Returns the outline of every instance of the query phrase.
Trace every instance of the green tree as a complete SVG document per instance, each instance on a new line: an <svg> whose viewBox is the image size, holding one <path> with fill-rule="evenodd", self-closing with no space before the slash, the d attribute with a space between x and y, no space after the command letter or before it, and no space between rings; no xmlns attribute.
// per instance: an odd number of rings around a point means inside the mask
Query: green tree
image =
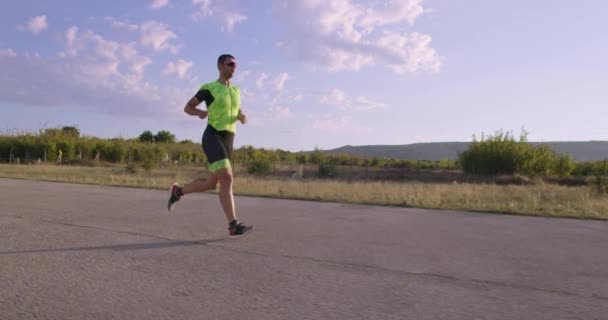
<svg viewBox="0 0 608 320"><path fill-rule="evenodd" d="M553 169L556 174L562 176L567 176L571 175L574 171L576 167L576 164L570 155L559 155L554 163L554 167Z"/></svg>
<svg viewBox="0 0 608 320"><path fill-rule="evenodd" d="M63 126L61 130L64 136L72 138L77 139L80 137L80 130L75 126Z"/></svg>
<svg viewBox="0 0 608 320"><path fill-rule="evenodd" d="M592 185L596 192L602 195L608 195L608 159L603 161L603 166L599 166L595 169L594 174L594 178L592 181Z"/></svg>
<svg viewBox="0 0 608 320"><path fill-rule="evenodd" d="M127 150L125 146L121 142L115 141L111 146L108 151L109 151L107 158L109 161L116 162L120 162L124 160L127 154Z"/></svg>
<svg viewBox="0 0 608 320"><path fill-rule="evenodd" d="M52 138L59 137L62 133L59 129L55 128L47 128L49 129L45 129L43 135L49 138Z"/></svg>
<svg viewBox="0 0 608 320"><path fill-rule="evenodd" d="M247 166L248 170L248 173L258 176L266 176L272 172L272 161L268 155L262 153L258 153L254 158L250 160Z"/></svg>
<svg viewBox="0 0 608 320"><path fill-rule="evenodd" d="M314 148L316 149L310 154L309 159L310 163L313 164L317 165L321 164L324 158L323 154L321 152L318 148Z"/></svg>
<svg viewBox="0 0 608 320"><path fill-rule="evenodd" d="M307 162L307 158L308 158L306 154L304 153L298 153L300 154L296 154L296 160L297 164L302 165L306 164Z"/></svg>
<svg viewBox="0 0 608 320"><path fill-rule="evenodd" d="M62 157L63 161L70 160L74 158L75 152L75 144L69 141L59 141L56 146L57 148L57 152L58 154L60 149L62 152Z"/></svg>
<svg viewBox="0 0 608 320"><path fill-rule="evenodd" d="M154 137L154 141L158 143L174 143L176 142L176 138L175 135L165 130L161 130L163 131L159 131Z"/></svg>
<svg viewBox="0 0 608 320"><path fill-rule="evenodd" d="M138 138L138 141L141 142L146 143L150 143L154 142L154 137L153 133L149 130L145 130Z"/></svg>

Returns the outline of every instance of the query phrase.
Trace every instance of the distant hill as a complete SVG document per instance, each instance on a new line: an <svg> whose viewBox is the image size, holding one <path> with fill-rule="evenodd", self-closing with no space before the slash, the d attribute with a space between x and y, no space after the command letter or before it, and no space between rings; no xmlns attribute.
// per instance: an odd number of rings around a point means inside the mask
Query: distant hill
<svg viewBox="0 0 608 320"><path fill-rule="evenodd" d="M334 149L328 150L323 150L324 153L338 154L342 153L367 157L382 157L399 159L418 160L455 160L459 154L468 148L469 142L439 142L435 143L419 143L403 145L375 145L353 146L349 145ZM608 141L583 141L579 142L530 142L535 145L544 144L556 152L562 154L569 154L578 162L593 161L602 160L608 158Z"/></svg>

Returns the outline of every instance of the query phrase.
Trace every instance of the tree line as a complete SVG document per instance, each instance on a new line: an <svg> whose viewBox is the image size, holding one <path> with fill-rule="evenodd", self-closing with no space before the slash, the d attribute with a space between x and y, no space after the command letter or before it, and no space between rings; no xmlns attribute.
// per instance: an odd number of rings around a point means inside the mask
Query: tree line
<svg viewBox="0 0 608 320"><path fill-rule="evenodd" d="M509 133L498 132L494 135L484 136L479 140L474 138L468 149L461 153L457 160L406 160L375 157L362 157L344 154L328 154L316 149L311 152L294 152L278 149L267 149L244 146L235 150L231 159L234 163L246 166L251 173L263 175L274 170L277 165L317 165L321 176L331 176L337 166L392 168L402 168L456 170L462 170L466 173L490 175L509 174L518 174L528 176L553 176L590 175L605 166L605 161L577 163L568 155L557 154L546 146L534 146L527 142L527 133L523 132L517 140ZM75 126L64 127L44 129L34 133L0 134L0 162L16 162L29 163L37 161L55 161L61 152L63 163L89 163L93 162L124 163L141 166L147 169L165 165L207 165L207 160L199 144L189 140L177 141L175 135L165 129L154 133L148 129L135 138L127 139L121 138L105 139L80 135L80 130Z"/></svg>
<svg viewBox="0 0 608 320"><path fill-rule="evenodd" d="M154 167L159 163L200 164L205 165L207 161L200 145L189 140L177 141L175 135L165 129L154 134L150 129L143 132L136 138L128 139L119 138L105 139L95 137L81 136L78 128L73 125L59 128L45 129L35 133L6 134L0 135L0 162L12 162L18 159L22 162L54 161L61 152L63 163L99 161L113 163L135 163ZM317 149L311 152L294 152L278 149L255 148L251 146L244 146L234 150L232 161L236 163L258 167L260 171L279 165L318 165L353 166L419 168L423 169L456 168L455 161L444 160L438 161L431 160L425 161L389 159L377 157L368 158L342 154L327 154Z"/></svg>

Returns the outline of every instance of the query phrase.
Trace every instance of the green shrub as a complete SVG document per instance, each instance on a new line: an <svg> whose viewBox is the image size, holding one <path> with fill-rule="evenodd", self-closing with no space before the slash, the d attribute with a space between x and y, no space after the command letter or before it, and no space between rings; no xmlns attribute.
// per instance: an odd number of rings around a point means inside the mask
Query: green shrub
<svg viewBox="0 0 608 320"><path fill-rule="evenodd" d="M72 141L66 140L61 141L57 142L56 146L57 150L57 154L59 154L59 150L63 151L62 152L62 160L66 161L74 158L75 146L75 145Z"/></svg>
<svg viewBox="0 0 608 320"><path fill-rule="evenodd" d="M247 166L248 173L258 176L265 176L271 173L272 171L272 163L270 159L269 158L260 156L252 160L250 160Z"/></svg>
<svg viewBox="0 0 608 320"><path fill-rule="evenodd" d="M576 164L570 155L559 155L554 162L554 166L553 171L556 174L560 176L567 176L571 175L574 171L576 167Z"/></svg>
<svg viewBox="0 0 608 320"><path fill-rule="evenodd" d="M144 159L142 166L145 170L149 172L154 166L155 162L153 159L146 159L145 161Z"/></svg>
<svg viewBox="0 0 608 320"><path fill-rule="evenodd" d="M608 195L608 160L604 160L603 166L597 168L594 173L594 177L592 181L592 186L595 191L599 194L604 195Z"/></svg>
<svg viewBox="0 0 608 320"><path fill-rule="evenodd" d="M575 164L571 157L566 155L559 155L546 146L542 145L535 147L526 141L527 137L525 132L521 134L519 141L517 141L508 133L497 132L494 136L490 136L479 141L474 140L470 145L468 149L461 153L458 158L458 163L466 173L495 175L504 174L519 174L527 176L548 176L553 175L568 176L575 170Z"/></svg>
<svg viewBox="0 0 608 320"><path fill-rule="evenodd" d="M122 162L125 158L127 154L127 150L123 143L119 142L120 141L115 141L111 146L108 151L107 159L112 162Z"/></svg>
<svg viewBox="0 0 608 320"><path fill-rule="evenodd" d="M319 177L323 177L324 178L329 177L333 177L337 176L337 167L335 163L331 162L327 161L329 162L324 162L319 165Z"/></svg>

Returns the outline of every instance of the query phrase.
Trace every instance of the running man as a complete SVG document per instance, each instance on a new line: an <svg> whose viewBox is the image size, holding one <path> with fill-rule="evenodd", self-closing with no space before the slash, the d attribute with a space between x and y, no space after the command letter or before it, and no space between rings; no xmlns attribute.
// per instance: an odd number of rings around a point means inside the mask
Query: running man
<svg viewBox="0 0 608 320"><path fill-rule="evenodd" d="M176 182L171 186L168 204L168 208L171 212L175 205L184 195L195 192L203 192L216 189L218 182L220 186L219 200L228 221L228 229L231 236L241 235L251 231L253 227L238 221L236 217L233 190L233 175L230 160L232 154L237 120L244 124L248 121L240 109L240 92L238 87L232 85L230 81L234 74L237 64L236 60L232 55L224 54L217 59L217 65L219 72L219 80L202 85L197 93L189 100L184 109L185 113L192 116L196 116L202 119L208 118L208 123L202 138L202 147L209 163L208 170L212 175L206 179L196 179L182 187ZM207 111L196 108L203 100L207 107Z"/></svg>

